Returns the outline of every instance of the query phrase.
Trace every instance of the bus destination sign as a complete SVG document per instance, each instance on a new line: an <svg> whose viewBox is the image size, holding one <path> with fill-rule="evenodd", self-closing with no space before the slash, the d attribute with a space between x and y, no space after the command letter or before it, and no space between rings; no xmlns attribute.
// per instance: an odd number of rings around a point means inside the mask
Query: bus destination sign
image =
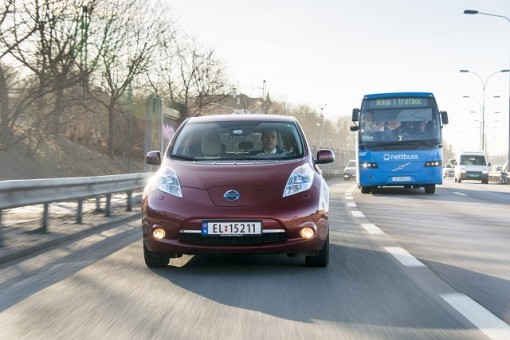
<svg viewBox="0 0 510 340"><path fill-rule="evenodd" d="M374 109L379 108L377 109L388 108L408 108L429 107L428 98L417 98L407 97L405 98L385 98L368 100L367 103L369 108Z"/></svg>

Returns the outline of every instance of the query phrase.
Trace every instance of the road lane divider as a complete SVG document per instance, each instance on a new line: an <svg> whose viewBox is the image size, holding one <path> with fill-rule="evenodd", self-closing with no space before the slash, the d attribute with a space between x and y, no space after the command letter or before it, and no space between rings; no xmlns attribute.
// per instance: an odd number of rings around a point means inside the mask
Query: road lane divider
<svg viewBox="0 0 510 340"><path fill-rule="evenodd" d="M384 234L384 232L378 227L375 224L371 223L365 223L361 226L370 234Z"/></svg>
<svg viewBox="0 0 510 340"><path fill-rule="evenodd" d="M491 339L498 340L505 340L510 339L510 326L473 300L464 294L460 293L439 294L448 304L449 304L477 327L486 335Z"/></svg>
<svg viewBox="0 0 510 340"><path fill-rule="evenodd" d="M385 247L384 249L387 251L397 259L400 263L406 267L425 267L425 265L401 247Z"/></svg>

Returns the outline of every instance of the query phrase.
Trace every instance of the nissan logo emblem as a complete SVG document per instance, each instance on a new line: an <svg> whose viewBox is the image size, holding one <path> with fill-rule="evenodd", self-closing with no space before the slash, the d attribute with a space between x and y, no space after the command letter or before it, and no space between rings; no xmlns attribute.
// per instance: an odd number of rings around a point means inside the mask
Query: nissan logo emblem
<svg viewBox="0 0 510 340"><path fill-rule="evenodd" d="M231 201L235 201L239 199L240 195L236 190L228 190L223 196L226 200Z"/></svg>

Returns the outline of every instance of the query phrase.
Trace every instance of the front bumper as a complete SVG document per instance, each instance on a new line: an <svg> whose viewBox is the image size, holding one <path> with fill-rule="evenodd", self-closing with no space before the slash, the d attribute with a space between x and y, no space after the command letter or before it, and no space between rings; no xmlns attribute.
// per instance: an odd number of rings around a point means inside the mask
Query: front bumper
<svg viewBox="0 0 510 340"><path fill-rule="evenodd" d="M316 195L307 193L297 195L276 202L266 199L259 204L251 204L245 207L224 207L204 205L199 205L196 201L186 201L159 193L144 196L142 203L142 228L144 244L149 251L174 256L185 254L216 253L312 253L322 249L326 241L329 230L327 208L321 207L320 201ZM262 222L262 234L258 235L228 236L209 236L201 234L202 221L236 221L257 220ZM299 233L305 226L314 229L314 236L307 241ZM165 232L165 238L158 240L152 237L152 231L156 228L162 228ZM281 207L275 210L275 205Z"/></svg>

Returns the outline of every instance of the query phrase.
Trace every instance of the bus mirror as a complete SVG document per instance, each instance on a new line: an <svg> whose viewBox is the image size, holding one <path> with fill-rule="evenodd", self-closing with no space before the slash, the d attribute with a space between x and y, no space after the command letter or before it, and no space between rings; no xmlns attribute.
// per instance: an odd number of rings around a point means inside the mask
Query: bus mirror
<svg viewBox="0 0 510 340"><path fill-rule="evenodd" d="M354 108L356 109L353 109L352 114L352 121L355 122L359 121L359 116L360 110L358 108Z"/></svg>
<svg viewBox="0 0 510 340"><path fill-rule="evenodd" d="M446 111L440 111L442 124L446 125L447 123L448 125L448 115Z"/></svg>
<svg viewBox="0 0 510 340"><path fill-rule="evenodd" d="M360 130L358 129L360 128L356 125L354 125L350 127L350 131L353 132Z"/></svg>

